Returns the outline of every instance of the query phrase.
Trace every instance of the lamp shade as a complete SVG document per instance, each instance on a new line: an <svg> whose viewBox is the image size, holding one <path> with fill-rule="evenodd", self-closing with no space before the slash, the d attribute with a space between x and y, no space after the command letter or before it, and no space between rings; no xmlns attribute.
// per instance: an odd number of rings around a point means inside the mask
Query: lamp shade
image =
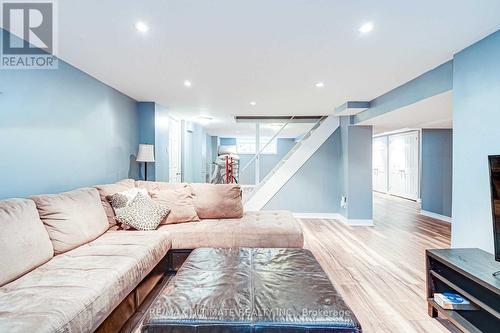
<svg viewBox="0 0 500 333"><path fill-rule="evenodd" d="M140 143L136 161L139 162L155 162L154 155L154 145L145 144L141 144Z"/></svg>

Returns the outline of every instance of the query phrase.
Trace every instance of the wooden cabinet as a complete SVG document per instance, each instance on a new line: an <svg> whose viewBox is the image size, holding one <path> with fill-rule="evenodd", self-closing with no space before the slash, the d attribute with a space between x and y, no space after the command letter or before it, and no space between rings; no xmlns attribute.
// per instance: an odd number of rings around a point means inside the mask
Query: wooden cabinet
<svg viewBox="0 0 500 333"><path fill-rule="evenodd" d="M439 316L448 320L463 332L500 332L500 276L493 276L493 272L500 271L500 263L495 261L494 256L479 249L437 249L426 251L426 267L427 289L428 311L430 316L435 317ZM452 292L457 293L466 298L479 309L470 311L446 310L433 301L433 294L443 292Z"/></svg>

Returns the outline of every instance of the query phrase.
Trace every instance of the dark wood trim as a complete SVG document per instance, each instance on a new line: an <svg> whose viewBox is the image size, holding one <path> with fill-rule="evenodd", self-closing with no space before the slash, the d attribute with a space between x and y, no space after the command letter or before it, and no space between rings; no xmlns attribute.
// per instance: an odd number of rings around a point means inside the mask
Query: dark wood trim
<svg viewBox="0 0 500 333"><path fill-rule="evenodd" d="M190 254L193 250L191 249L173 249L175 250L170 250L167 254L167 272L170 274L175 274L189 256Z"/></svg>
<svg viewBox="0 0 500 333"><path fill-rule="evenodd" d="M140 326L146 315L149 308L159 295L161 291L165 288L174 275L172 274L167 274L160 283L156 285L154 289L150 292L144 301L143 301L134 314L124 325L120 332L121 333L140 332Z"/></svg>

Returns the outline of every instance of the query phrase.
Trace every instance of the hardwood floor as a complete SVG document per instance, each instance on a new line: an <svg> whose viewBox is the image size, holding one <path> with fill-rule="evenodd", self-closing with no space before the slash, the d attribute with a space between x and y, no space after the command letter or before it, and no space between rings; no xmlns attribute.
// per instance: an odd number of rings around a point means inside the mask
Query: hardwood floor
<svg viewBox="0 0 500 333"><path fill-rule="evenodd" d="M427 248L445 248L450 246L450 224L418 214L418 206L415 202L380 194L374 194L374 227L350 227L338 221L317 219L301 219L305 235L305 247L311 250L352 309L363 327L363 332L449 332L441 323L427 315L427 305L425 297L424 253Z"/></svg>

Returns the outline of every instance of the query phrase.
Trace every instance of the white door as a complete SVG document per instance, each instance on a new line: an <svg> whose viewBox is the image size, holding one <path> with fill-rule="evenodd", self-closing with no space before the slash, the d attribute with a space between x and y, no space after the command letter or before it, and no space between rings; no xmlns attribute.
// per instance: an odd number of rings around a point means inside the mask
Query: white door
<svg viewBox="0 0 500 333"><path fill-rule="evenodd" d="M382 137L378 137L373 139L373 152L372 156L373 160L372 162L373 174L373 190L380 192L386 193L387 191L388 176L387 171L387 160L388 156L387 147L387 135Z"/></svg>
<svg viewBox="0 0 500 333"><path fill-rule="evenodd" d="M170 117L169 122L169 181L172 183L177 183L181 182L181 132L182 134L181 126L181 122Z"/></svg>
<svg viewBox="0 0 500 333"><path fill-rule="evenodd" d="M410 199L416 200L418 196L419 166L419 136L418 132L409 132L390 136L389 137L389 193L398 196Z"/></svg>

